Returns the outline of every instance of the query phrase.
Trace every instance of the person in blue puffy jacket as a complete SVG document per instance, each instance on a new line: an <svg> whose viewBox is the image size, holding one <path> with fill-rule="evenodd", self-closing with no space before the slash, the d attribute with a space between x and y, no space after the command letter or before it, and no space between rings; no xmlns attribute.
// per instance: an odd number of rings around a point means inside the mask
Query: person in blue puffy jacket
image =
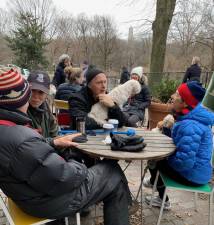
<svg viewBox="0 0 214 225"><path fill-rule="evenodd" d="M199 186L207 183L211 180L212 172L211 160L213 147L212 140L212 134L211 127L214 123L214 113L210 112L200 104L205 94L205 90L198 81L191 81L180 85L177 90L172 96L173 109L176 117L176 122L173 127L172 132L172 136L174 143L176 146L176 152L167 159L159 161L151 169L150 167L151 178L144 181L144 186L151 187L153 184L158 170L163 172L173 179L183 184L191 186ZM165 189L162 179L159 176L157 185L157 189L159 196L155 197L153 201L153 206L161 207L163 196ZM168 196L166 196L165 209L169 208L170 204ZM151 199L151 195L146 197L146 202L149 203Z"/></svg>

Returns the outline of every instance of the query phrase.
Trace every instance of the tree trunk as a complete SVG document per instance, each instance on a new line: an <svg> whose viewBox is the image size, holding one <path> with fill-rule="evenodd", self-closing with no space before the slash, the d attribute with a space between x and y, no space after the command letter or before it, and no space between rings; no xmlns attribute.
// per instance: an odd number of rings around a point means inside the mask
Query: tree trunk
<svg viewBox="0 0 214 225"><path fill-rule="evenodd" d="M153 34L152 45L151 61L150 66L150 72L156 72L160 73L163 72L165 58L166 44L169 27L171 23L176 3L176 0L157 0L156 13L156 17L152 25Z"/></svg>

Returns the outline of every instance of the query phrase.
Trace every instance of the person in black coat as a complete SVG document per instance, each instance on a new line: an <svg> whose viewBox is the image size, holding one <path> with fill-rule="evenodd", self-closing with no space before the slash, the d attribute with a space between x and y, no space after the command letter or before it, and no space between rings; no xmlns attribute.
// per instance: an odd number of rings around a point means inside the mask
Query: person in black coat
<svg viewBox="0 0 214 225"><path fill-rule="evenodd" d="M131 79L134 79L140 82L141 86L141 92L138 94L130 98L123 108L123 113L124 111L126 124L128 126L134 127L137 127L137 123L144 120L145 110L151 103L151 96L150 91L147 85L146 86L147 80L147 76L146 78L143 74L143 68L141 67L136 67L132 69L131 74Z"/></svg>
<svg viewBox="0 0 214 225"><path fill-rule="evenodd" d="M122 84L129 80L130 79L130 75L126 67L124 66L123 65L122 70L120 81L120 84Z"/></svg>
<svg viewBox="0 0 214 225"><path fill-rule="evenodd" d="M183 79L182 83L186 83L188 81L196 81L200 82L201 69L199 65L200 59L199 57L195 56L194 56L192 60L192 65L188 68L187 69Z"/></svg>
<svg viewBox="0 0 214 225"><path fill-rule="evenodd" d="M99 101L108 108L108 119L117 119L119 122L119 127L123 126L125 121L123 113L118 105L115 104L110 96L106 94L107 88L107 79L105 74L100 70L95 68L91 68L93 69L88 70L86 76L86 86L79 92L72 94L69 99L69 109L71 117L73 129L76 129L76 117L85 117L86 121L86 129L97 129L101 128L94 119L88 117L88 113L90 113L92 106Z"/></svg>
<svg viewBox="0 0 214 225"><path fill-rule="evenodd" d="M69 66L64 69L66 70L64 70L68 78L68 81L70 82L66 83L60 84L58 88L56 93L55 98L56 99L67 101L72 93L75 93L81 90L82 89L82 85L84 80L83 72L80 68L76 68Z"/></svg>
<svg viewBox="0 0 214 225"><path fill-rule="evenodd" d="M0 189L10 198L27 214L37 217L55 219L71 216L92 205L102 201L104 202L104 225L129 225L128 206L132 203L127 181L120 167L116 161L108 160L103 160L94 166L87 168L84 164L72 159L64 159L59 155L60 151L59 147L73 147L78 145L71 140L81 134L66 135L52 139L46 139L35 130L29 127L30 120L27 114L28 101L31 94L30 87L27 81L17 71L0 70L0 152L1 163L0 170Z"/></svg>
<svg viewBox="0 0 214 225"><path fill-rule="evenodd" d="M59 65L58 63L53 79L52 83L57 89L59 85L63 83L65 83L66 79L66 76L64 72L65 67L70 65L70 57L66 54L64 54L59 57Z"/></svg>

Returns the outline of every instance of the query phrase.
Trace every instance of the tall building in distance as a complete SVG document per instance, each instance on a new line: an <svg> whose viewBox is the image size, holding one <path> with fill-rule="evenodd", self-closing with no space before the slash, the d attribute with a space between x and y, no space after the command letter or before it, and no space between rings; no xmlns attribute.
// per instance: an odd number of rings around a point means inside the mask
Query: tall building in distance
<svg viewBox="0 0 214 225"><path fill-rule="evenodd" d="M133 31L133 27L131 27L133 26L129 27L128 40L128 45L127 54L128 52L127 56L128 54L127 60L128 60L127 64L128 66L128 70L130 71L134 64L134 38Z"/></svg>

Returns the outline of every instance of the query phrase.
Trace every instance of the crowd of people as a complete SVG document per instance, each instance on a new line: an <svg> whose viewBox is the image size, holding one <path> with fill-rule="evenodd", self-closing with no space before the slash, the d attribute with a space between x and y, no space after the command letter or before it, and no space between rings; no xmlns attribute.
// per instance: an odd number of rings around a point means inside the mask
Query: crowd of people
<svg viewBox="0 0 214 225"><path fill-rule="evenodd" d="M87 61L83 62L82 67L74 67L68 55L64 54L60 57L52 83L48 74L42 70L31 71L27 81L15 69L0 68L0 155L2 159L0 169L0 187L6 195L12 199L22 210L33 216L58 219L73 215L77 212L82 212L90 206L101 201L104 203L104 225L129 225L129 209L132 205L132 201L127 180L117 161L113 160L100 160L96 163L87 164L73 157L64 158L62 153L65 148L75 149L78 145L75 140L82 134L72 134L58 137L59 126L46 100L50 90L51 82L56 88L56 99L68 101L69 105L69 112L72 122L71 128L76 130L76 119L81 116L85 119L86 129L95 129L103 127L88 115L93 106L98 102L107 108L107 119L118 119L119 127L126 126L136 127L144 120L145 110L151 103L151 95L148 84L148 80L144 73L142 66L134 67L129 74L127 68L123 67L120 81L121 85L131 79L139 82L141 89L140 93L129 97L127 101L121 108L107 92L107 76L105 72L93 65L89 65ZM212 134L211 127L214 123L214 114L200 104L206 91L199 82L200 74L199 59L195 57L192 65L187 71L184 77L183 82L172 96L173 109L172 113L175 123L166 129L161 127L163 133L171 136L176 146L176 152L166 159L151 164L150 170L151 178L144 180L144 185L152 188L157 171L162 171L178 181L191 186L197 186L208 183L212 176L212 168L210 163L212 155ZM165 188L160 176L157 185L157 190L159 194L153 201L154 206L161 206L163 195ZM164 208L169 208L170 204L168 196ZM60 224L60 220L55 220L54 224ZM150 195L145 200L150 203Z"/></svg>

